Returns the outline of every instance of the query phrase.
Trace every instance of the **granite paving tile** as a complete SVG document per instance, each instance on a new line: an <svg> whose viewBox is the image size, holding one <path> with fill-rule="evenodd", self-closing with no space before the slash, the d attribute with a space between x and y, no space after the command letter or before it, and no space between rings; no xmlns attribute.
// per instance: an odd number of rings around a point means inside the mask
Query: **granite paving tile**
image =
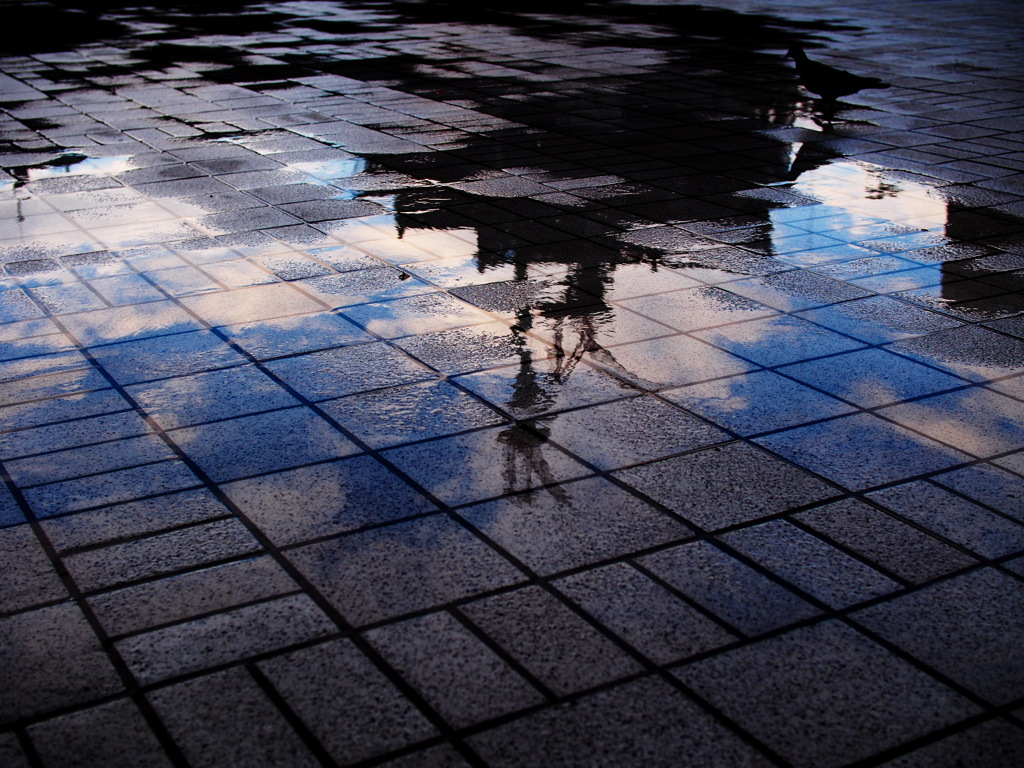
<svg viewBox="0 0 1024 768"><path fill-rule="evenodd" d="M455 618L447 613L439 612L369 631L364 636L404 678L454 727L463 727L491 719L544 701L544 696Z"/></svg>
<svg viewBox="0 0 1024 768"><path fill-rule="evenodd" d="M902 522L859 500L847 499L794 515L793 519L812 528L836 542L846 546L883 569L912 583L923 583L976 563L972 557L908 524Z"/></svg>
<svg viewBox="0 0 1024 768"><path fill-rule="evenodd" d="M174 458L174 452L155 434L142 436L36 455L30 457L6 461L5 465L13 481L21 487L57 482L85 476Z"/></svg>
<svg viewBox="0 0 1024 768"><path fill-rule="evenodd" d="M263 768L280 765L310 768L321 765L245 668L235 666L223 671L205 675L177 684L154 689L146 695L190 765L202 766L248 765ZM240 734L240 739L225 739L225 733Z"/></svg>
<svg viewBox="0 0 1024 768"><path fill-rule="evenodd" d="M180 377L126 388L127 392L164 430L204 422L231 418L257 412L297 405L295 398L264 373L253 366L241 366L212 372Z"/></svg>
<svg viewBox="0 0 1024 768"><path fill-rule="evenodd" d="M126 385L232 366L247 362L244 357L231 348L212 332L203 330L96 347L91 352L96 361L121 385Z"/></svg>
<svg viewBox="0 0 1024 768"><path fill-rule="evenodd" d="M201 615L230 609L242 604L266 599L298 590L297 584L269 556L263 555L206 568L95 595L88 602L107 633L112 636L134 633Z"/></svg>
<svg viewBox="0 0 1024 768"><path fill-rule="evenodd" d="M532 570L547 575L608 559L619 557L690 536L692 530L680 522L601 478L593 478L559 485L464 508L460 512L460 516Z"/></svg>
<svg viewBox="0 0 1024 768"><path fill-rule="evenodd" d="M97 509L42 519L40 524L50 542L58 552L154 533L228 515L229 511L207 489L195 489Z"/></svg>
<svg viewBox="0 0 1024 768"><path fill-rule="evenodd" d="M650 677L620 685L580 699L573 704L549 708L470 737L469 742L490 765L531 767L541 760L560 765L579 767L593 765L669 766L678 765L679 755L685 755L696 764L708 766L764 766L770 764L739 737L681 693L662 681Z"/></svg>
<svg viewBox="0 0 1024 768"><path fill-rule="evenodd" d="M79 607L73 601L21 613L0 619L0 660L7 671L7 682L0 691L0 721L7 723L74 705L81 705L123 691L123 684Z"/></svg>
<svg viewBox="0 0 1024 768"><path fill-rule="evenodd" d="M639 664L554 596L537 586L527 587L467 604L460 609L466 616L556 695L571 694L642 671ZM537 633L532 629L538 626L545 627L545 633Z"/></svg>
<svg viewBox="0 0 1024 768"><path fill-rule="evenodd" d="M245 515L269 538L278 545L286 545L436 511L436 506L371 457L359 456L352 458L262 476L226 484L223 489Z"/></svg>
<svg viewBox="0 0 1024 768"><path fill-rule="evenodd" d="M381 755L432 737L437 733L431 724L376 666L348 640L337 640L259 663L261 670L292 709L338 763L351 763Z"/></svg>
<svg viewBox="0 0 1024 768"><path fill-rule="evenodd" d="M819 613L817 608L784 587L728 554L710 542L696 541L663 550L637 559L638 564L746 635L756 635L813 617Z"/></svg>
<svg viewBox="0 0 1024 768"><path fill-rule="evenodd" d="M863 345L856 341L839 335L797 317L783 316L750 321L715 329L695 332L694 335L728 352L748 359L758 364L770 367L861 348ZM773 341L769 344L765 342L769 339Z"/></svg>
<svg viewBox="0 0 1024 768"><path fill-rule="evenodd" d="M258 542L242 524L233 519L224 519L129 541L69 554L62 558L63 563L80 589L90 591L157 576L255 553L261 548Z"/></svg>
<svg viewBox="0 0 1024 768"><path fill-rule="evenodd" d="M869 495L868 498L949 541L983 557L994 558L1018 552L1024 549L1024 525L990 511L961 496L924 481L918 481L892 487Z"/></svg>
<svg viewBox="0 0 1024 768"><path fill-rule="evenodd" d="M660 400L648 396L620 400L610 403L544 417L529 424L549 439L587 462L605 471L727 441L730 435Z"/></svg>
<svg viewBox="0 0 1024 768"><path fill-rule="evenodd" d="M169 766L173 765L136 705L129 699L117 699L111 702L32 725L27 731L44 766L72 766L83 768L94 765L125 766Z"/></svg>
<svg viewBox="0 0 1024 768"><path fill-rule="evenodd" d="M945 738L883 764L887 768L921 768L925 766L946 763L971 768L1010 768L1024 759L1024 729L1005 720L996 719L988 721Z"/></svg>
<svg viewBox="0 0 1024 768"><path fill-rule="evenodd" d="M422 610L523 581L523 575L503 558L461 526L442 514L393 524L289 550L288 558L324 596L334 604L346 620L357 626Z"/></svg>
<svg viewBox="0 0 1024 768"><path fill-rule="evenodd" d="M870 408L891 404L945 390L964 386L965 382L961 379L876 348L872 348L782 367L778 371L861 407Z"/></svg>
<svg viewBox="0 0 1024 768"><path fill-rule="evenodd" d="M862 413L785 431L757 439L757 443L831 480L851 489L861 489L951 467L969 460L968 455L869 414Z"/></svg>
<svg viewBox="0 0 1024 768"><path fill-rule="evenodd" d="M655 663L666 664L731 643L736 636L628 564L619 563L563 578L553 583L555 587L573 600L596 619Z"/></svg>
<svg viewBox="0 0 1024 768"><path fill-rule="evenodd" d="M779 519L724 534L721 540L809 595L835 608L842 608L900 590L901 585L881 573L784 520Z"/></svg>
<svg viewBox="0 0 1024 768"><path fill-rule="evenodd" d="M614 476L705 530L715 530L754 520L837 495L838 489L797 468L745 444L732 443L616 472Z"/></svg>
<svg viewBox="0 0 1024 768"><path fill-rule="evenodd" d="M985 458L1024 447L1024 403L981 387L972 387L947 394L940 394L906 403L895 404L877 411L879 415L977 456Z"/></svg>
<svg viewBox="0 0 1024 768"><path fill-rule="evenodd" d="M309 400L318 401L378 388L433 379L433 374L397 350L383 343L372 343L308 353L269 362L266 367Z"/></svg>
<svg viewBox="0 0 1024 768"><path fill-rule="evenodd" d="M679 678L795 766L844 765L907 742L977 713L978 706L847 626L829 620L679 668Z"/></svg>
<svg viewBox="0 0 1024 768"><path fill-rule="evenodd" d="M854 620L888 640L925 664L992 703L1003 704L1019 699L1024 681L1024 670L1015 651L1021 605L1024 600L1024 584L1019 580L992 569L980 569L933 584L921 590L852 614Z"/></svg>
<svg viewBox="0 0 1024 768"><path fill-rule="evenodd" d="M853 407L771 371L760 370L659 392L662 397L739 434L746 435L776 430L851 412Z"/></svg>
<svg viewBox="0 0 1024 768"><path fill-rule="evenodd" d="M362 450L311 409L301 407L263 413L173 430L167 434L206 473L216 481L225 481L298 465L356 454Z"/></svg>
<svg viewBox="0 0 1024 768"><path fill-rule="evenodd" d="M114 504L200 485L199 480L183 462L172 461L147 465L33 487L24 491L24 497L36 516L43 517Z"/></svg>
<svg viewBox="0 0 1024 768"><path fill-rule="evenodd" d="M64 599L68 594L55 567L40 544L29 525L14 525L0 530L0 553L7 564L0 575L0 613L9 613L44 603Z"/></svg>
<svg viewBox="0 0 1024 768"><path fill-rule="evenodd" d="M137 679L144 684L166 679L333 634L337 628L307 595L292 595L231 610L124 638L116 642L116 648Z"/></svg>
<svg viewBox="0 0 1024 768"><path fill-rule="evenodd" d="M103 441L141 436L151 431L150 426L137 414L127 410L130 404L115 391L110 389L68 397L41 401L7 408L0 412L10 417L9 426L31 426L35 423L59 422L44 426L18 430L0 434L0 454L5 458L62 450ZM61 416L86 417L73 420L62 420ZM103 414L104 411L118 411L93 417L93 411Z"/></svg>
<svg viewBox="0 0 1024 768"><path fill-rule="evenodd" d="M934 482L1009 516L1024 522L1024 503L1024 478L990 464L978 463L964 468L937 475L932 478Z"/></svg>

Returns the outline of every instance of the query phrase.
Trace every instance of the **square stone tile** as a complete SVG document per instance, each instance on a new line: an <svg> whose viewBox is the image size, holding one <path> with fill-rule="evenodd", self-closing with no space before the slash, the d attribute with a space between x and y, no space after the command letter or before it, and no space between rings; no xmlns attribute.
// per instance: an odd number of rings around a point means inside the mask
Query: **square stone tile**
<svg viewBox="0 0 1024 768"><path fill-rule="evenodd" d="M51 562L29 525L16 525L0 530L0 557L6 566L0 572L0 612L7 613L24 609L36 605L65 598L67 593L55 567Z"/></svg>
<svg viewBox="0 0 1024 768"><path fill-rule="evenodd" d="M444 374L453 375L516 363L522 365L550 355L551 351L545 344L533 337L527 336L503 323L494 322L404 338L397 341L396 345L423 363Z"/></svg>
<svg viewBox="0 0 1024 768"><path fill-rule="evenodd" d="M808 469L850 489L861 489L947 468L968 460L968 455L952 449L923 436L866 413L862 413L785 431L756 439L757 443Z"/></svg>
<svg viewBox="0 0 1024 768"><path fill-rule="evenodd" d="M931 478L934 482L1009 516L1024 522L1024 478L991 464L979 463L970 466L937 475Z"/></svg>
<svg viewBox="0 0 1024 768"><path fill-rule="evenodd" d="M490 539L535 572L546 575L618 557L691 536L691 530L683 524L601 478L591 478L500 499L460 510L460 515Z"/></svg>
<svg viewBox="0 0 1024 768"><path fill-rule="evenodd" d="M842 624L830 621L796 630L680 668L675 674L686 684L794 766L842 766L905 743L979 712L976 706L915 667Z"/></svg>
<svg viewBox="0 0 1024 768"><path fill-rule="evenodd" d="M655 663L665 664L730 643L736 639L735 635L627 563L618 563L570 576L553 583L555 587L573 600L598 621Z"/></svg>
<svg viewBox="0 0 1024 768"><path fill-rule="evenodd" d="M602 350L590 353L586 358L596 365L644 389L657 390L666 387L700 382L753 370L755 366L727 352L687 336L679 335L620 345L608 350Z"/></svg>
<svg viewBox="0 0 1024 768"><path fill-rule="evenodd" d="M929 333L959 327L963 323L945 315L887 296L871 296L826 307L800 312L798 316L870 344L878 344L925 335Z"/></svg>
<svg viewBox="0 0 1024 768"><path fill-rule="evenodd" d="M532 427L584 460L602 469L611 469L730 440L728 434L686 413L652 397L638 397L545 417L531 423Z"/></svg>
<svg viewBox="0 0 1024 768"><path fill-rule="evenodd" d="M321 310L324 306L287 284L278 284L250 287L181 298L181 303L211 325L215 326L242 323Z"/></svg>
<svg viewBox="0 0 1024 768"><path fill-rule="evenodd" d="M309 408L289 408L281 410L173 430L169 434L176 444L212 478L219 482L313 462L356 454L362 450Z"/></svg>
<svg viewBox="0 0 1024 768"><path fill-rule="evenodd" d="M536 360L529 356L524 356L523 364L490 369L457 377L453 380L503 411L517 418L528 418L546 413L638 395L642 392L629 383L582 362L572 367L563 366L564 359L555 357Z"/></svg>
<svg viewBox="0 0 1024 768"><path fill-rule="evenodd" d="M434 511L437 507L370 456L358 456L353 458L270 474L226 484L224 490L245 515L277 545L287 545Z"/></svg>
<svg viewBox="0 0 1024 768"><path fill-rule="evenodd" d="M434 378L432 373L392 347L382 343L373 343L333 349L285 358L268 363L267 367L303 396L315 401L333 398L364 391Z"/></svg>
<svg viewBox="0 0 1024 768"><path fill-rule="evenodd" d="M21 613L0 619L0 663L5 671L6 684L0 689L0 721L7 723L67 707L83 704L122 692L123 684L79 607L73 601Z"/></svg>
<svg viewBox="0 0 1024 768"><path fill-rule="evenodd" d="M656 552L638 559L638 564L746 635L756 635L813 617L820 612L817 608L784 587L706 541L696 541Z"/></svg>
<svg viewBox="0 0 1024 768"><path fill-rule="evenodd" d="M224 519L131 541L115 543L103 548L86 550L64 556L63 563L74 580L84 592L166 574L256 552L261 548L256 539L235 519Z"/></svg>
<svg viewBox="0 0 1024 768"><path fill-rule="evenodd" d="M437 732L431 724L377 667L348 640L335 640L261 662L259 667L288 705L336 761L341 764L358 762L408 746L435 736Z"/></svg>
<svg viewBox="0 0 1024 768"><path fill-rule="evenodd" d="M69 449L80 446L141 436L152 431L152 427L138 414L129 410L121 410L115 413L90 416L48 425L9 432L0 435L0 454L6 459ZM15 418L19 416L30 420L52 418L70 411L75 414L75 403L62 402L67 398L61 398L56 401L46 401L34 404L40 412L33 416L33 408L14 406L10 410ZM88 395L80 395L76 399L94 401L83 405L82 410L102 407L104 401L108 407L129 408L128 402L109 389Z"/></svg>
<svg viewBox="0 0 1024 768"><path fill-rule="evenodd" d="M870 567L784 520L779 519L724 534L720 540L753 560L772 573L784 579L804 592L834 608L841 608L899 590L901 585Z"/></svg>
<svg viewBox="0 0 1024 768"><path fill-rule="evenodd" d="M121 386L237 365L248 361L214 334L208 331L198 331L103 346L90 350L96 360Z"/></svg>
<svg viewBox="0 0 1024 768"><path fill-rule="evenodd" d="M176 378L125 388L131 397L164 429L168 429L297 405L296 399L263 372L252 366L242 366Z"/></svg>
<svg viewBox="0 0 1024 768"><path fill-rule="evenodd" d="M96 390L109 387L110 383L94 368L79 368L61 372L0 382L0 405L24 404L41 397L53 397L90 390Z"/></svg>
<svg viewBox="0 0 1024 768"><path fill-rule="evenodd" d="M762 365L770 367L847 351L863 347L861 343L847 337L842 336L796 317L780 316L751 321L709 330L695 332L694 335L724 350Z"/></svg>
<svg viewBox="0 0 1024 768"><path fill-rule="evenodd" d="M460 525L442 514L393 524L290 550L287 556L321 593L335 605L346 620L357 626L434 607L519 582L525 578L518 570Z"/></svg>
<svg viewBox="0 0 1024 768"><path fill-rule="evenodd" d="M530 586L461 606L460 610L475 624L550 690L559 696L569 695L640 671L641 665L550 593L537 586ZM535 627L545 627L544 633L535 632Z"/></svg>
<svg viewBox="0 0 1024 768"><path fill-rule="evenodd" d="M342 310L343 315L376 336L383 338L392 338L436 332L452 328L494 321L493 317L470 304L445 293L430 293L417 296L372 304L364 304Z"/></svg>
<svg viewBox="0 0 1024 768"><path fill-rule="evenodd" d="M975 559L926 533L856 499L847 499L794 515L794 519L856 552L882 569L912 583L922 583L976 563Z"/></svg>
<svg viewBox="0 0 1024 768"><path fill-rule="evenodd" d="M586 467L561 451L542 436L515 425L486 429L387 450L381 455L428 492L446 504L457 506L591 474Z"/></svg>
<svg viewBox="0 0 1024 768"><path fill-rule="evenodd" d="M956 375L975 381L982 381L1024 371L1024 342L977 326L964 326L893 344L888 348L892 351L924 362Z"/></svg>
<svg viewBox="0 0 1024 768"><path fill-rule="evenodd" d="M14 482L24 488L44 483L61 481L92 474L175 458L174 453L161 438L153 434L138 437L75 448L18 459L5 461L5 465Z"/></svg>
<svg viewBox="0 0 1024 768"><path fill-rule="evenodd" d="M853 407L771 371L759 370L746 374L718 379L675 389L663 390L661 396L738 434L747 435L776 430L851 412Z"/></svg>
<svg viewBox="0 0 1024 768"><path fill-rule="evenodd" d="M981 387L971 388L938 395L880 409L877 414L962 450L983 458L1013 450L1024 448L1024 402Z"/></svg>
<svg viewBox="0 0 1024 768"><path fill-rule="evenodd" d="M61 318L62 323L79 343L85 346L135 340L199 330L203 325L173 301L159 301L67 315Z"/></svg>
<svg viewBox="0 0 1024 768"><path fill-rule="evenodd" d="M31 740L44 765L48 766L135 765L169 766L173 765L135 703L128 699L117 699L108 703L38 723L28 729Z"/></svg>
<svg viewBox="0 0 1024 768"><path fill-rule="evenodd" d="M876 348L871 348L783 367L777 370L782 373L864 408L886 405L948 389L963 386L965 382L961 379Z"/></svg>
<svg viewBox="0 0 1024 768"><path fill-rule="evenodd" d="M206 568L95 595L88 601L106 631L112 637L138 632L174 622L299 590L297 585L269 556L263 555Z"/></svg>
<svg viewBox="0 0 1024 768"><path fill-rule="evenodd" d="M616 472L615 476L686 519L706 530L715 530L754 520L828 498L839 493L838 489L801 470L743 443L733 443Z"/></svg>
<svg viewBox="0 0 1024 768"><path fill-rule="evenodd" d="M580 698L571 706L548 708L470 737L468 742L488 764L524 768L543 763L580 766L595 765L639 765L663 768L677 765L681 754L694 764L714 768L750 768L771 765L744 741L684 695L661 680L647 677Z"/></svg>
<svg viewBox="0 0 1024 768"><path fill-rule="evenodd" d="M293 281L290 285L298 287L311 298L331 309L335 309L369 303L409 297L432 292L437 289L397 268L382 266L375 266L362 269Z"/></svg>
<svg viewBox="0 0 1024 768"><path fill-rule="evenodd" d="M942 761L965 768L986 768L990 766L1003 766L1010 768L1024 760L1024 729L1005 720L994 719L947 737L883 764L884 768L922 768L933 765L941 765Z"/></svg>
<svg viewBox="0 0 1024 768"><path fill-rule="evenodd" d="M796 270L771 275L755 277L730 283L728 289L732 292L774 308L786 312L831 304L871 296L870 292L843 282L802 270Z"/></svg>
<svg viewBox="0 0 1024 768"><path fill-rule="evenodd" d="M199 522L228 516L231 512L206 489L195 489L137 501L131 501L86 512L80 512L41 520L41 526L50 542L58 552L154 533Z"/></svg>
<svg viewBox="0 0 1024 768"><path fill-rule="evenodd" d="M775 310L726 290L714 287L696 287L637 298L620 300L622 306L649 317L678 331L691 331L775 315Z"/></svg>
<svg viewBox="0 0 1024 768"><path fill-rule="evenodd" d="M990 558L999 557L1024 550L1024 525L983 508L956 494L925 481L919 481L892 487L869 495L871 500L938 535L983 557Z"/></svg>
<svg viewBox="0 0 1024 768"><path fill-rule="evenodd" d="M144 497L197 486L202 483L182 461L170 461L142 466L33 487L24 491L24 497L37 517L42 517L114 504Z"/></svg>
<svg viewBox="0 0 1024 768"><path fill-rule="evenodd" d="M1020 698L1024 682L1024 666L1017 651L1022 639L1019 619L1024 601L1024 584L1019 580L993 569L981 569L939 582L912 593L853 614L854 620L873 631L935 670L994 704L1004 704Z"/></svg>
<svg viewBox="0 0 1024 768"><path fill-rule="evenodd" d="M263 360L368 341L374 339L338 313L330 312L320 312L225 326L219 329L229 340L257 359Z"/></svg>
<svg viewBox="0 0 1024 768"><path fill-rule="evenodd" d="M373 448L383 448L417 440L433 438L468 430L502 423L506 420L495 411L446 381L438 380L394 387L357 394L322 403L321 408L339 423Z"/></svg>
<svg viewBox="0 0 1024 768"><path fill-rule="evenodd" d="M150 691L146 696L190 764L204 768L234 764L241 764L261 768L284 765L300 768L314 768L320 764L280 712L243 667L237 666L225 670ZM225 738L225 734L235 734L234 738Z"/></svg>
<svg viewBox="0 0 1024 768"><path fill-rule="evenodd" d="M403 677L454 727L464 727L544 702L543 695L449 613L439 612L372 630L366 633L366 638Z"/></svg>
<svg viewBox="0 0 1024 768"><path fill-rule="evenodd" d="M125 638L116 642L117 650L138 680L146 684L217 666L229 662L333 634L338 629L307 595L292 595L231 610Z"/></svg>

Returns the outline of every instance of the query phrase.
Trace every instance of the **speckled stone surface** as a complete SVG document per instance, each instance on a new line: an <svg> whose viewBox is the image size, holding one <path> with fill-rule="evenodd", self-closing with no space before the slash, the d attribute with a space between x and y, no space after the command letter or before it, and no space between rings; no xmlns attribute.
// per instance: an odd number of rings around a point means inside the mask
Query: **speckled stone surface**
<svg viewBox="0 0 1024 768"><path fill-rule="evenodd" d="M14 766L522 768L789 767L1019 768L1024 747L1024 632L1024 84L1018 51L1024 23L1015 0L781 0L545 2L365 0L137 4L8 0L0 11L0 317L0 764ZM887 83L829 100L785 52L799 45L811 60Z"/></svg>

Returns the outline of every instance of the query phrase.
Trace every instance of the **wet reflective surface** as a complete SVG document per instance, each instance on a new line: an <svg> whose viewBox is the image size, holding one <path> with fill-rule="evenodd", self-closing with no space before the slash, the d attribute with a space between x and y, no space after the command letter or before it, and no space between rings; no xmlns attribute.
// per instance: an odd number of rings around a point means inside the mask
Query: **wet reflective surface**
<svg viewBox="0 0 1024 768"><path fill-rule="evenodd" d="M996 2L948 46L913 3L890 11L910 32L886 32L866 4L843 11L798 1L767 13L739 0L710 7L666 3L496 4L478 15L451 3L333 2L182 4L163 9L8 4L0 13L32 30L0 62L0 436L0 539L9 587L0 600L4 661L28 682L0 694L0 756L34 765L81 752L110 765L104 733L145 764L258 764L461 764L662 765L692 754L697 765L876 765L989 745L992 765L1016 765L1023 750L1018 613L1024 597L1024 220L1018 63L1001 44L1018 22ZM799 87L784 51L796 43L838 66L894 83L827 106ZM44 34L43 11L82 25ZM941 618L942 649L921 633Z"/></svg>

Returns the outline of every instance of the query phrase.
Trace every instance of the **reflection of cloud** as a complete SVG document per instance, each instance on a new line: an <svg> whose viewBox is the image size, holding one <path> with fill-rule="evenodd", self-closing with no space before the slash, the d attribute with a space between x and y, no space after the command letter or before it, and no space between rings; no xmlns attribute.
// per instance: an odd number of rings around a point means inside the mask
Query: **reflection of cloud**
<svg viewBox="0 0 1024 768"><path fill-rule="evenodd" d="M891 227L893 222L912 221L914 227L942 234L945 230L947 211L945 202L929 196L930 188L904 179L893 179L886 176L886 169L863 162L842 161L821 166L802 173L791 188L793 192L809 198L820 200L823 205L815 208L816 219L830 216L828 229L834 231L863 225L864 217L880 219L877 235L866 234L864 239L892 234L884 227ZM799 225L807 219L806 212L797 207L776 209L768 212L773 225Z"/></svg>

